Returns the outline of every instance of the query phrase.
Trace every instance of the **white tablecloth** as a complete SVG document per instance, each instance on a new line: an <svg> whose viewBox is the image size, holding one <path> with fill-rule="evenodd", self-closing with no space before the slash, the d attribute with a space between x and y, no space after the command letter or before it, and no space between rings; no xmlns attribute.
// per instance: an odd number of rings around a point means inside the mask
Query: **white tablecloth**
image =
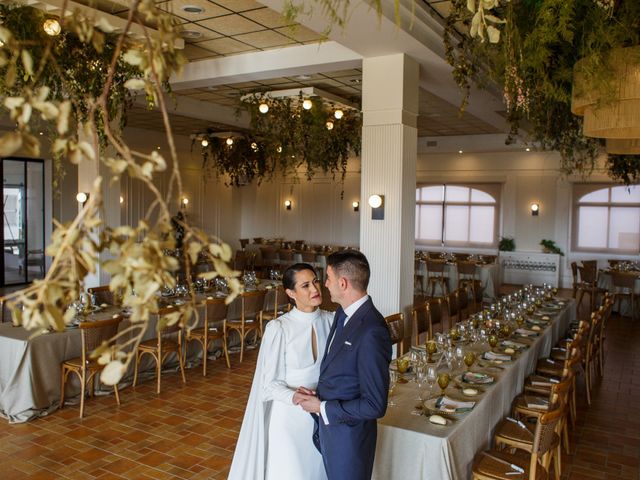
<svg viewBox="0 0 640 480"><path fill-rule="evenodd" d="M611 273L605 270L600 270L598 277L598 287L610 292L614 293L616 289L613 287L613 283ZM631 305L628 298L623 298L614 303L614 311L619 311L620 314L624 316L631 316ZM640 295L640 273L636 279L634 291L635 295Z"/></svg>
<svg viewBox="0 0 640 480"><path fill-rule="evenodd" d="M470 478L473 459L476 453L489 447L495 427L503 417L509 413L513 398L522 391L524 380L535 368L538 358L548 355L551 348L566 330L569 323L576 319L575 301L570 300L551 325L511 365L503 364L504 370L492 373L498 378L493 386L484 387L485 394L469 399L478 401L473 411L464 415L450 426L444 427L430 424L425 416L416 416L411 413L417 403L417 388L414 382L396 386L397 392L394 396L395 407L388 407L386 416L378 421L378 436L373 478L378 480L399 479L433 480ZM457 392L450 385L451 392Z"/></svg>

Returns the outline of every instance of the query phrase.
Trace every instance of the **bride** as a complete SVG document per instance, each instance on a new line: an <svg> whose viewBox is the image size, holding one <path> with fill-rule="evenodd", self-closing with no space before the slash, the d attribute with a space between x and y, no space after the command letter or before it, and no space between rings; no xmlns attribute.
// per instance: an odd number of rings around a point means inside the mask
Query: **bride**
<svg viewBox="0 0 640 480"><path fill-rule="evenodd" d="M290 479L323 480L327 478L321 456L312 441L314 419L297 404L296 388L303 387L316 390L321 362L334 313L323 311L318 308L322 301L320 284L312 265L300 263L291 266L283 273L283 285L287 294L296 305L292 310L267 324L260 348L252 387L228 479L233 480L285 480Z"/></svg>

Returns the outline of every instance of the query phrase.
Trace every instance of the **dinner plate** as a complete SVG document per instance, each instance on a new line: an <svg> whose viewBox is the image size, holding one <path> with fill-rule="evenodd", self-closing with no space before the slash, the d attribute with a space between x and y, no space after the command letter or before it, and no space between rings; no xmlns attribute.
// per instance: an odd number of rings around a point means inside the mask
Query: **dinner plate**
<svg viewBox="0 0 640 480"><path fill-rule="evenodd" d="M437 405L441 402L441 395L424 401L424 409L431 414L446 415L461 415L470 412L474 407L476 402L468 400L458 400L457 398L449 397L451 401L462 402L470 402L474 404L473 406L469 408L447 409L443 409Z"/></svg>
<svg viewBox="0 0 640 480"><path fill-rule="evenodd" d="M455 381L460 385L489 385L495 383L495 377L489 374L481 372L466 372L455 377Z"/></svg>

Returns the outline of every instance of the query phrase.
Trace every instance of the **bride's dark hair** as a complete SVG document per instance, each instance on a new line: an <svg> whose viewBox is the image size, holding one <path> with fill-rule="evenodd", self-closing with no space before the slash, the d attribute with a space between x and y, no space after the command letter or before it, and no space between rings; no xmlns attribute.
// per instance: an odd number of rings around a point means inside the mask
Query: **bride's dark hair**
<svg viewBox="0 0 640 480"><path fill-rule="evenodd" d="M298 272L305 270L310 270L317 276L315 269L310 264L306 263L296 263L287 268L283 273L282 282L285 289L295 290L295 277ZM293 299L289 298L291 304L295 305L295 301Z"/></svg>

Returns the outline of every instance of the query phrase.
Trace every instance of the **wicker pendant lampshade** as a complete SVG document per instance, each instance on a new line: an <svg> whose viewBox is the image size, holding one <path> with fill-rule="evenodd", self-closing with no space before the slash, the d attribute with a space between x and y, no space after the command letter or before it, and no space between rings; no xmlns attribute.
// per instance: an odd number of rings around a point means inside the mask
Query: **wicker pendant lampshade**
<svg viewBox="0 0 640 480"><path fill-rule="evenodd" d="M611 154L622 155L640 155L640 139L606 139L606 147L607 153Z"/></svg>
<svg viewBox="0 0 640 480"><path fill-rule="evenodd" d="M603 67L611 71L614 79L611 86L615 91L604 93L588 88L585 84L581 69L584 64L584 60L577 62L574 68L574 85L572 101L572 113L584 116L583 132L585 136L592 137L614 139L640 139L640 46L613 50Z"/></svg>

